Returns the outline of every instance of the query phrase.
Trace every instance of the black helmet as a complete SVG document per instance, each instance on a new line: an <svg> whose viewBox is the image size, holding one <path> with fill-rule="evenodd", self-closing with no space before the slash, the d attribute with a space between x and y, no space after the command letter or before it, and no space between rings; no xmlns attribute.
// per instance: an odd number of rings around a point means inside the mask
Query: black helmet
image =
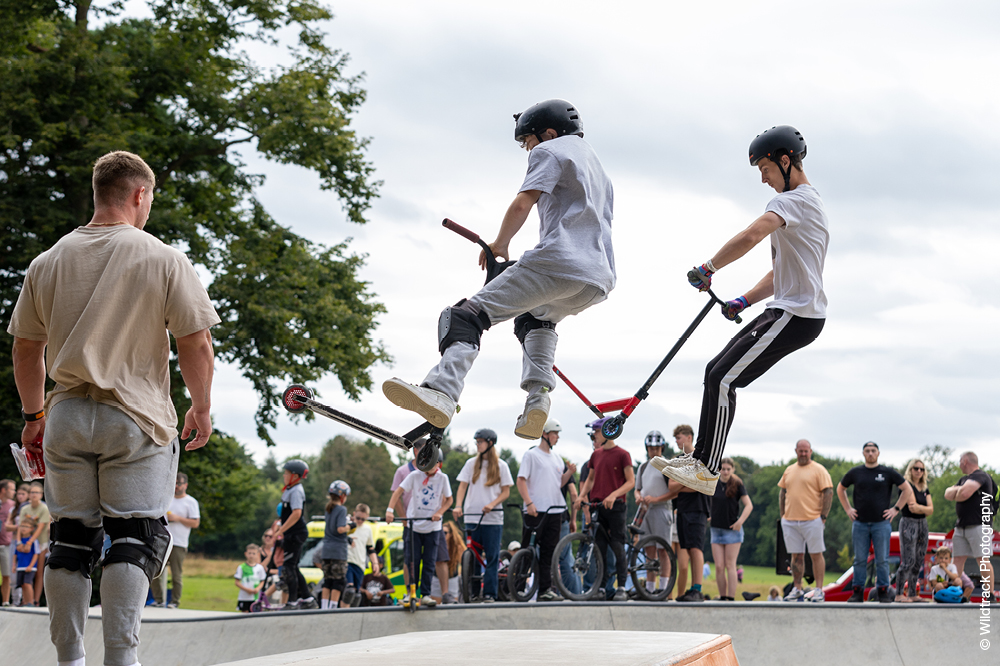
<svg viewBox="0 0 1000 666"><path fill-rule="evenodd" d="M487 428L481 428L475 432L474 439L481 439L485 440L491 444L496 444L498 438L497 434L494 430Z"/></svg>
<svg viewBox="0 0 1000 666"><path fill-rule="evenodd" d="M781 166L780 157L787 154L791 159L797 156L805 157L807 152L806 142L798 130L789 125L775 126L760 134L750 143L749 156L751 166L757 166L760 159L767 158L775 162L784 179L785 186L784 191L789 191L790 183L791 165L787 171Z"/></svg>
<svg viewBox="0 0 1000 666"><path fill-rule="evenodd" d="M304 460L296 459L286 461L282 469L296 475L303 479L307 476L309 469L308 465Z"/></svg>
<svg viewBox="0 0 1000 666"><path fill-rule="evenodd" d="M521 141L532 134L541 139L539 135L547 129L554 129L560 136L571 134L583 137L583 125L579 113L571 103L560 99L552 99L533 105L522 113L514 114L514 118L516 122L514 134L515 141Z"/></svg>

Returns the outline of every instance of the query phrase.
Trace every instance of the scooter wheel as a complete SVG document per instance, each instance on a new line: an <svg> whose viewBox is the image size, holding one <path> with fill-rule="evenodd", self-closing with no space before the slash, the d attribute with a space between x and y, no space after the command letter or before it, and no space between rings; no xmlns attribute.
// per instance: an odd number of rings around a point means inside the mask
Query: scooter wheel
<svg viewBox="0 0 1000 666"><path fill-rule="evenodd" d="M617 439L622 434L625 418L620 414L606 421L602 426L602 433L604 437L610 440Z"/></svg>
<svg viewBox="0 0 1000 666"><path fill-rule="evenodd" d="M307 406L303 403L295 399L297 397L312 398L312 393L306 386L299 384L294 384L286 388L283 394L282 402L287 411L294 413L300 413L306 410Z"/></svg>
<svg viewBox="0 0 1000 666"><path fill-rule="evenodd" d="M439 442L432 440L427 440L416 454L415 462L417 469L424 472L428 472L436 466L441 459Z"/></svg>

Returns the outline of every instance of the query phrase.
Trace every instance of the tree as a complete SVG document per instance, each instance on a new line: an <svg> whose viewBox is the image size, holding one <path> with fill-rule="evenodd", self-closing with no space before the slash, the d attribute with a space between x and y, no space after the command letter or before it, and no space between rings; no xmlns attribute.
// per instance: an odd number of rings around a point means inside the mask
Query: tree
<svg viewBox="0 0 1000 666"><path fill-rule="evenodd" d="M396 467L385 445L369 439L362 442L338 435L326 443L318 457L309 461L310 471L304 484L307 499L306 508L306 518L323 514L328 495L329 484L338 479L346 481L352 489L347 504L350 513L358 502L368 504L374 516L383 515L391 495L390 488Z"/></svg>
<svg viewBox="0 0 1000 666"><path fill-rule="evenodd" d="M4 258L0 271L0 324L5 329L30 260L92 215L90 178L93 161L110 150L125 149L141 155L156 173L156 199L147 231L182 250L213 279L209 289L223 322L213 330L219 358L237 363L258 394L257 433L270 444L268 428L275 426L281 386L290 380L306 382L334 372L347 396L356 399L371 386L370 366L389 357L372 338L376 316L384 310L357 275L364 258L350 253L345 243L323 248L293 233L270 217L253 193L264 177L246 172L239 150L254 150L271 161L302 166L319 174L322 188L336 192L348 219L360 224L379 186L364 155L368 141L351 130L351 118L365 99L360 77L345 74L348 56L326 45L317 24L332 15L318 0L151 0L152 19L125 18L120 1L68 0L5 0L0 8L0 243ZM20 437L19 400L13 384L9 343L0 347L0 431L8 442ZM276 45L278 31L288 26L299 30L287 64L266 68L255 63L244 48L249 41Z"/></svg>

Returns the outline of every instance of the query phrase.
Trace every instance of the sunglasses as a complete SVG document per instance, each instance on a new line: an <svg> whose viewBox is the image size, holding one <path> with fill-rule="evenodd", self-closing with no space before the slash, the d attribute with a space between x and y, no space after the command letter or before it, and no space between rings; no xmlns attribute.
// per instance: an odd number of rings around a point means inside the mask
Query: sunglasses
<svg viewBox="0 0 1000 666"><path fill-rule="evenodd" d="M912 467L913 471L924 471L924 468L922 467Z"/></svg>

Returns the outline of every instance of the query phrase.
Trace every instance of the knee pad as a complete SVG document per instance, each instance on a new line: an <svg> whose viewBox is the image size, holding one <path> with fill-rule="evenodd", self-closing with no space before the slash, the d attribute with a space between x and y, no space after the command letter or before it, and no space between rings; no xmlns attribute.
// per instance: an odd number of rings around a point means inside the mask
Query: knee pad
<svg viewBox="0 0 1000 666"><path fill-rule="evenodd" d="M51 523L50 532L51 547L47 565L49 569L66 569L70 571L79 571L84 577L90 579L101 558L105 533L103 527L87 528L79 520L61 519Z"/></svg>
<svg viewBox="0 0 1000 666"><path fill-rule="evenodd" d="M346 585L342 591L341 602L346 606L352 606L356 598L357 594L356 588L352 585Z"/></svg>
<svg viewBox="0 0 1000 666"><path fill-rule="evenodd" d="M529 313L525 313L514 318L514 332L520 343L523 345L526 337L531 330L542 329L548 329L554 331L556 327L555 323L540 320L534 317Z"/></svg>
<svg viewBox="0 0 1000 666"><path fill-rule="evenodd" d="M479 348L482 332L489 329L491 325L488 315L482 310L476 315L459 307L468 299L463 299L454 306L447 307L440 313L438 325L439 351L443 356L446 349L455 342L466 342Z"/></svg>
<svg viewBox="0 0 1000 666"><path fill-rule="evenodd" d="M119 562L132 564L142 569L150 582L164 572L172 546L172 536L166 528L166 518L118 518L104 517L104 527L113 542L105 557L104 566Z"/></svg>

